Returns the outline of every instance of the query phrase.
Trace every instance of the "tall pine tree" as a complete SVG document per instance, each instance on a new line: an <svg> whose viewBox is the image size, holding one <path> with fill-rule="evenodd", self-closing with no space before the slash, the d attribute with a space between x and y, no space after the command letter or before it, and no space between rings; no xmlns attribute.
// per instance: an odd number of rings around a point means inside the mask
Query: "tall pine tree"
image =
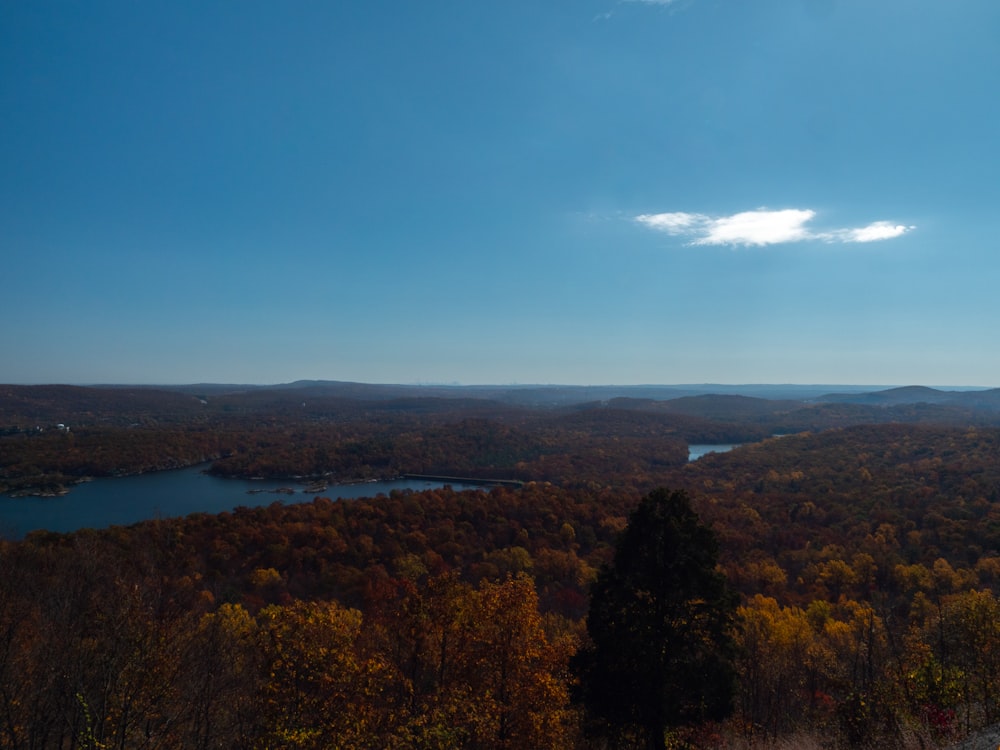
<svg viewBox="0 0 1000 750"><path fill-rule="evenodd" d="M660 489L645 497L633 513L617 547L613 563L602 570L592 588L587 628L592 643L580 652L575 663L580 682L580 695L591 721L591 729L620 746L663 748L665 734L669 729L723 718L730 713L736 676L732 664L734 647L731 634L736 602L717 566L718 547L713 532L700 522L685 493Z"/></svg>

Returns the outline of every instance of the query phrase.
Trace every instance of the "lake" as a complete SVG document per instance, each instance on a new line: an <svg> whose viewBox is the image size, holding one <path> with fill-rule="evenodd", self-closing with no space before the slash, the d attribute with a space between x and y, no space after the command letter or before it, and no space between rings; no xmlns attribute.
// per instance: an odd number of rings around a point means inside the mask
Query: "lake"
<svg viewBox="0 0 1000 750"><path fill-rule="evenodd" d="M694 461L710 453L718 453L727 452L740 445L738 444L692 444L688 446L689 450L689 462Z"/></svg>
<svg viewBox="0 0 1000 750"><path fill-rule="evenodd" d="M102 478L73 486L68 495L54 498L0 496L0 538L17 539L34 530L42 529L66 533L82 528L101 528L113 525L126 525L153 518L182 516L197 512L216 513L231 510L239 506L256 507L279 501L287 503L311 501L315 496L349 499L387 494L392 490L411 489L416 491L441 487L447 482L409 478L385 481L331 485L319 492L306 491L305 486L289 480L254 480L221 478L204 473L209 465L200 465L182 469L115 478ZM448 481L456 491L481 486ZM273 491L283 488L294 489L294 494Z"/></svg>

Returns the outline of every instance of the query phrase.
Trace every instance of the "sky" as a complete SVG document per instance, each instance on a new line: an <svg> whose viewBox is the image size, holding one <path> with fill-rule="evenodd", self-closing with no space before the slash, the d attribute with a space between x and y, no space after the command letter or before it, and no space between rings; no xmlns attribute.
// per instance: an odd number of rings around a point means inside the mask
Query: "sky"
<svg viewBox="0 0 1000 750"><path fill-rule="evenodd" d="M203 0L50 2L0 2L0 383L278 383L314 378L379 383L550 384L794 383L1000 386L1000 96L1000 4L993 0L444 0L440 2Z"/></svg>

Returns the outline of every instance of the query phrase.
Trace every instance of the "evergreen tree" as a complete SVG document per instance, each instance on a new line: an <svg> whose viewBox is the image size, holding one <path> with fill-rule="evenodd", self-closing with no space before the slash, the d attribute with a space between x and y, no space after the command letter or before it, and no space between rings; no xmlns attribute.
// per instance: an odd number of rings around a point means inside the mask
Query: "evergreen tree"
<svg viewBox="0 0 1000 750"><path fill-rule="evenodd" d="M685 493L659 489L644 498L633 513L617 547L613 563L603 568L592 588L587 628L592 643L578 654L575 665L580 680L579 691L593 730L619 744L662 749L666 730L725 717L731 710L735 679L731 632L736 602L717 566L717 543L711 530L700 522Z"/></svg>

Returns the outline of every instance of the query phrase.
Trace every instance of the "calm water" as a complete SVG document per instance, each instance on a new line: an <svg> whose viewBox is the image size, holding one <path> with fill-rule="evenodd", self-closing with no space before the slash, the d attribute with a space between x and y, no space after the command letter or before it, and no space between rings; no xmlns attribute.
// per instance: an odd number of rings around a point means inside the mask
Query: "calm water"
<svg viewBox="0 0 1000 750"><path fill-rule="evenodd" d="M444 486L441 482L407 479L330 486L320 492L306 492L304 486L287 480L259 480L225 479L202 473L208 466L202 465L183 469L117 478L104 478L74 486L68 495L56 498L12 498L0 495L0 538L20 538L31 531L39 529L61 532L118 525L126 525L152 518L182 516L196 512L219 513L239 506L256 507L279 501L287 503L311 501L317 495L333 498L370 497L396 489L429 489ZM247 490L273 490L280 488L294 488L294 494L259 492L251 494ZM459 483L449 483L457 490L473 487Z"/></svg>
<svg viewBox="0 0 1000 750"><path fill-rule="evenodd" d="M717 453L728 452L740 444L693 444L689 446L689 461L694 461L709 453Z"/></svg>

